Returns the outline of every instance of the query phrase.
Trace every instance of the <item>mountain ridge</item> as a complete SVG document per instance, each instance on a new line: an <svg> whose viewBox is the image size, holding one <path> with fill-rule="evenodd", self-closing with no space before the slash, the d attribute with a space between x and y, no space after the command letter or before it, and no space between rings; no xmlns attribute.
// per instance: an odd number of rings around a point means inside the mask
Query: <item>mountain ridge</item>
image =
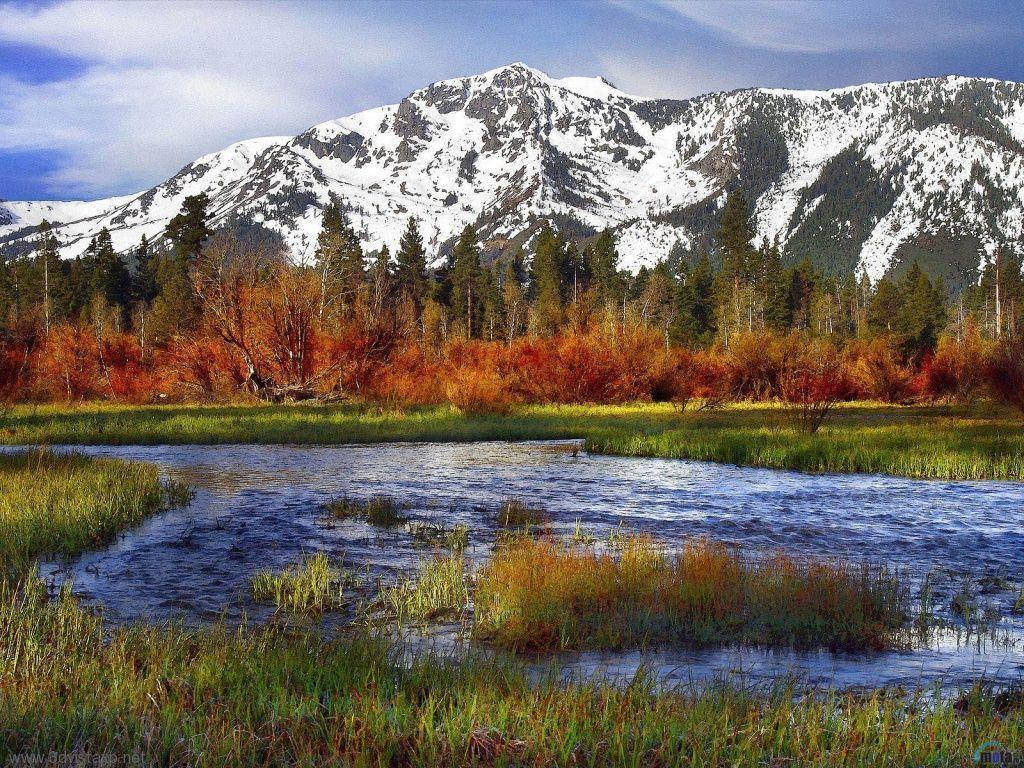
<svg viewBox="0 0 1024 768"><path fill-rule="evenodd" d="M874 279L915 259L953 283L963 283L996 246L1020 243L1024 230L1024 84L958 75L849 86L823 91L749 88L680 100L627 95L602 78L554 78L518 62L473 76L438 81L411 93L401 101L317 124L295 136L243 140L189 163L164 182L138 194L83 203L26 202L0 203L0 245L27 247L33 227L43 215L57 220L64 255L78 254L101 226L108 226L119 251L135 246L142 234L157 237L187 194L208 192L215 224L243 214L281 233L297 260L311 259L322 209L333 195L340 196L368 249L395 245L409 215L417 216L431 251L440 255L466 224L474 224L493 251L522 242L542 219L583 235L611 226L616 232L622 266L634 270L665 258L674 249L690 251L709 246L718 212L728 190L742 188L751 202L758 238L778 239L792 261L806 257L836 270L865 269Z"/></svg>

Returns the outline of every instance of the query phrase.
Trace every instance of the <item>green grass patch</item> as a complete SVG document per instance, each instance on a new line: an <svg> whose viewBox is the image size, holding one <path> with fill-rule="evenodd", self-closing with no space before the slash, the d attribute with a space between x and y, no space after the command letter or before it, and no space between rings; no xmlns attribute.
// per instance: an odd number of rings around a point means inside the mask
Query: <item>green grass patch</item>
<svg viewBox="0 0 1024 768"><path fill-rule="evenodd" d="M704 540L691 541L678 553L670 553L651 538L627 535L615 551L522 537L506 540L476 576L474 631L475 636L516 652L737 644L783 647L880 650L906 645L910 593L893 571L868 566L854 567L838 562L795 559L782 554L746 559L729 546Z"/></svg>
<svg viewBox="0 0 1024 768"><path fill-rule="evenodd" d="M344 496L328 501L324 506L330 515L338 519L359 519L377 527L394 527L407 522L407 518L401 513L406 507L392 497L385 495L377 495L365 500L359 500L348 496Z"/></svg>
<svg viewBox="0 0 1024 768"><path fill-rule="evenodd" d="M24 573L36 559L48 557L70 557L84 550L108 543L117 533L137 525L150 515L172 505L187 503L190 491L180 484L161 482L155 467L145 464L39 451L0 455L0 561L7 567L0 567L0 577Z"/></svg>
<svg viewBox="0 0 1024 768"><path fill-rule="evenodd" d="M390 412L359 405L116 406L108 405L16 407L8 414L0 442L23 444L162 444L277 443L322 444L404 441L459 441L582 438L590 451L611 454L690 459L811 472L860 472L942 479L1024 479L1024 435L1019 418L998 409L968 411L946 407L898 407L856 402L837 407L828 423L813 436L794 429L785 406L748 404L707 412L677 412L667 405L645 404L626 406L518 406L507 415L467 415L449 408L432 407Z"/></svg>
<svg viewBox="0 0 1024 768"><path fill-rule="evenodd" d="M272 602L281 610L298 613L319 613L344 606L344 587L350 580L345 572L332 566L328 557L321 552L304 559L299 565L276 572L269 570L258 571L251 580L251 592L255 602Z"/></svg>
<svg viewBox="0 0 1024 768"><path fill-rule="evenodd" d="M394 585L381 586L376 604L401 624L407 621L426 621L446 616L458 615L469 607L469 590L464 570L464 560L460 551L447 554L438 554L426 561L419 574L411 578L404 578Z"/></svg>
<svg viewBox="0 0 1024 768"><path fill-rule="evenodd" d="M991 739L1017 750L1024 744L1024 714L1019 697L978 687L957 701L894 692L824 693L799 698L789 689L746 691L725 684L704 690L661 691L643 674L627 685L559 681L554 674L534 682L519 664L475 656L457 660L420 655L408 657L388 641L353 635L330 640L276 626L258 630L138 625L107 630L95 614L81 610L67 592L51 603L38 581L17 592L0 587L0 764L12 764L28 755L63 755L125 757L140 765L241 766L351 765L356 766L600 766L610 768L697 766L823 766L856 767L969 764L975 748Z"/></svg>

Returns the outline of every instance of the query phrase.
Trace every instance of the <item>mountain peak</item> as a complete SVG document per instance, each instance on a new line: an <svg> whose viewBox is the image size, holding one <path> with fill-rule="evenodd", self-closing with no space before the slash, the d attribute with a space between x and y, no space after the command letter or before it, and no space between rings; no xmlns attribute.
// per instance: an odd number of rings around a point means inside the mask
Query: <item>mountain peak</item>
<svg viewBox="0 0 1024 768"><path fill-rule="evenodd" d="M601 77L553 77L518 61L477 75L440 81L416 91L400 102L319 124L293 138L273 137L242 142L201 158L142 195L87 203L5 203L0 209L0 250L21 254L34 247L26 231L44 217L54 222L66 256L80 253L99 228L109 227L118 250L133 248L141 237L158 238L187 195L206 192L215 226L246 216L281 234L297 259L311 258L325 205L340 196L367 250L395 245L410 216L417 217L429 249L440 259L465 225L474 225L491 251L519 247L545 219L580 236L611 227L616 233L622 266L634 269L663 260L672 250L697 251L711 246L720 203L727 190L742 188L751 204L757 239L778 240L790 260L810 258L824 268L844 272L863 267L875 278L914 259L955 286L972 277L983 253L1024 237L1024 85L956 76L819 91L752 89L676 100L630 97Z"/></svg>

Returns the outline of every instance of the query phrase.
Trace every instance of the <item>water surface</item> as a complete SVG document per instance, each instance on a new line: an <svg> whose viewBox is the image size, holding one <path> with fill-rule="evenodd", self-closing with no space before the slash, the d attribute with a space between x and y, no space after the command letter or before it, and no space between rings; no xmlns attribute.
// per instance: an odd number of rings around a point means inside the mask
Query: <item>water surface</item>
<svg viewBox="0 0 1024 768"><path fill-rule="evenodd" d="M577 521L599 537L618 525L650 532L669 543L704 534L754 552L782 549L793 553L886 563L901 568L916 586L930 573L936 613L956 622L949 610L953 595L968 579L982 606L999 617L994 634L978 637L965 631L944 633L926 647L909 652L874 654L797 653L734 648L646 653L565 655L558 659L569 672L629 674L640 664L651 665L665 680L690 681L731 673L756 682L792 675L816 685L959 684L982 677L1016 681L1024 676L1024 620L1011 612L1024 579L1024 485L993 482L942 482L859 475L813 475L688 461L587 455L576 443L493 443L461 444L393 444L318 446L112 446L73 448L86 454L154 462L166 477L190 483L198 492L190 506L158 515L108 547L49 568L55 580L71 577L77 594L101 605L110 622L177 618L190 622L268 618L271 609L250 603L247 582L258 568L282 568L308 553L322 551L341 559L369 586L415 568L424 553L403 529L380 530L358 521L332 522L325 519L321 504L344 493L360 499L387 493L410 505L410 518L448 525L463 524L471 529L471 559L485 557L495 536L494 514L503 500L513 496L547 507L557 532L569 534Z"/></svg>

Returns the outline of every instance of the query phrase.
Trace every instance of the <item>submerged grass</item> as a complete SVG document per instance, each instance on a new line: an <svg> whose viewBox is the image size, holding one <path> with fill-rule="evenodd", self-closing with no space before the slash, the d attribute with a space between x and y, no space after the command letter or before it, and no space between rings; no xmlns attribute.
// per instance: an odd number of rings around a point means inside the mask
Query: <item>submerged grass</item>
<svg viewBox="0 0 1024 768"><path fill-rule="evenodd" d="M453 409L436 407L389 411L358 405L115 406L108 405L15 407L8 415L0 442L16 444L145 444L288 443L321 444L403 441L455 441L584 438L591 452L690 459L813 472L863 472L940 479L1024 479L1024 432L1017 417L998 409L968 411L947 407L898 407L856 402L836 408L829 423L812 436L794 429L783 406L758 404L738 405L715 411L680 413L668 405L648 404L621 406L518 406L507 415L467 415Z"/></svg>
<svg viewBox="0 0 1024 768"><path fill-rule="evenodd" d="M123 757L141 765L240 766L350 765L435 767L461 765L600 766L610 768L697 766L940 766L970 764L973 751L988 740L1016 749L1024 744L1024 715L1019 698L979 688L957 701L882 691L794 696L792 689L746 691L725 685L699 690L662 691L644 674L625 687L597 682L563 684L555 674L533 682L519 664L475 656L459 661L423 655L408 656L387 641L355 635L330 640L273 626L260 630L139 625L106 630L98 616L80 609L66 592L51 603L39 581L30 581L19 590L0 586L0 764L15 764L27 755L77 755L79 765L93 758Z"/></svg>
<svg viewBox="0 0 1024 768"><path fill-rule="evenodd" d="M454 552L461 552L468 548L469 540L469 528L464 525L458 525L451 527L420 521L410 521L405 524L406 530L418 545L425 546L439 547Z"/></svg>
<svg viewBox="0 0 1024 768"><path fill-rule="evenodd" d="M319 613L343 606L345 601L343 591L348 579L343 571L332 566L328 557L321 552L304 559L298 566L287 568L279 572L268 570L258 571L251 580L251 591L255 602L272 602L281 610L299 613Z"/></svg>
<svg viewBox="0 0 1024 768"><path fill-rule="evenodd" d="M191 493L185 485L161 482L155 467L145 464L39 451L0 455L0 576L24 573L35 560L48 556L68 557L87 549L108 543L118 532L137 525L150 515L168 506L187 503Z"/></svg>
<svg viewBox="0 0 1024 768"><path fill-rule="evenodd" d="M883 568L855 567L840 563L794 559L783 554L747 560L725 545L704 540L690 541L681 552L670 554L650 538L635 535L624 538L618 552L522 537L505 541L476 577L474 635L513 651L543 652L571 649L618 649L656 645L713 645L737 643L770 646L822 647L857 650L890 648L905 644L910 595L896 574Z"/></svg>

